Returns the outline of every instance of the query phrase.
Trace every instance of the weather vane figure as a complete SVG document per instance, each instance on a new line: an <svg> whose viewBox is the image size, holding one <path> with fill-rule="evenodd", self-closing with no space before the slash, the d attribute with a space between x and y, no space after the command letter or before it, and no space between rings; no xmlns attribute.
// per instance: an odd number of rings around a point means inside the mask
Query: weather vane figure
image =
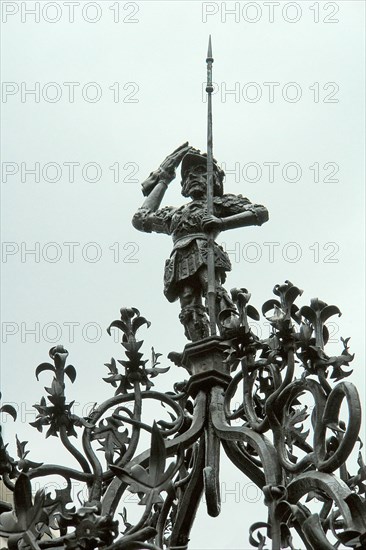
<svg viewBox="0 0 366 550"><path fill-rule="evenodd" d="M251 331L247 317L260 320L257 310L249 303L250 293L241 287L232 291L233 301L222 285L231 266L227 253L214 241L220 231L251 225L261 225L269 219L267 209L239 195L223 193L224 174L212 156L212 53L209 45L207 86L208 102L207 156L185 143L168 156L143 184L145 201L133 218L134 226L142 231L167 233L173 237L173 251L166 262L164 292L169 301L181 300L180 318L189 340L182 353L171 352L167 358L185 370L185 379L175 382L171 391L151 390L155 377L168 371L170 367L158 366L160 354L151 349L151 360L144 358L137 330L150 322L134 307L122 307L118 318L106 330L119 329L124 356L104 364L110 371L104 379L114 393L83 416L77 416L66 396L67 381L74 382L77 375L75 367L67 363L68 350L57 344L48 351L52 361L39 364L35 372L37 378L48 371L53 377L39 403L34 405L37 414L31 426L59 439L72 460L72 466L28 460L27 442L16 439L17 459L0 436L0 537L10 550L188 550L196 513L204 495L207 513L215 518L221 511L220 456L223 449L229 461L263 493L267 514L263 521L257 521L248 529L251 548L275 550L301 548L308 550L366 549L366 466L360 452L361 402L356 386L346 379L353 372L345 369L355 356L349 352L348 338L341 338L343 346L340 355L329 355L325 347L329 338L327 320L341 311L317 298L300 308L294 303L303 291L288 280L272 289L276 298L265 301L261 311L271 327L271 338L260 338ZM161 206L166 191L181 164L182 195L190 200L180 207ZM127 517L126 494L136 494L143 511L131 524ZM0 405L0 415L7 414L16 420L17 410L7 402ZM48 492L54 476L64 480L64 489ZM34 494L34 483L46 477L46 486ZM358 470L353 471L356 456L349 462L353 450L358 450ZM222 527L231 534L234 528L230 521ZM147 432L151 435L149 447L143 450ZM76 483L82 487L76 498L73 489ZM77 436L82 436L82 443L73 443ZM120 516L125 528L121 534Z"/></svg>
<svg viewBox="0 0 366 550"><path fill-rule="evenodd" d="M229 229L253 225L261 225L268 220L268 211L264 206L252 203L242 195L224 194L223 188L224 172L218 165L212 155L212 64L213 60L210 39L207 60L208 123L207 128L207 155L192 147L186 142L165 158L157 170L151 173L142 185L145 200L133 217L133 226L140 231L172 234L174 246L170 258L166 260L164 278L164 294L170 302L180 300L181 307L180 320L185 328L185 335L189 340L196 341L216 333L216 325L219 313L225 309L235 309L233 302L223 286L226 278L226 272L231 270L231 264L227 253L214 241L219 233ZM160 207L168 186L175 177L177 168L181 162L181 195L192 200L180 207ZM206 306L203 305L203 297L206 301Z"/></svg>
<svg viewBox="0 0 366 550"><path fill-rule="evenodd" d="M168 156L156 171L152 172L143 185L144 192L147 196L142 206L133 216L133 226L141 231L163 233L172 235L174 245L170 258L166 260L164 278L164 294L171 303L179 298L181 306L180 321L184 325L186 337L194 342L209 335L209 321L202 301L203 297L207 299L208 287L208 238L209 232L216 237L220 231L251 225L261 225L268 220L268 211L264 206L253 204L241 195L223 194L224 173L214 160L213 180L214 184L213 214L209 216L207 206L207 157L185 143ZM214 243L215 292L215 318L224 309L231 308L236 309L230 297L222 285L226 278L226 272L231 270L231 265L228 255L219 244ZM175 170L181 161L182 195L192 200L180 207L167 206L159 208L169 184L175 178Z"/></svg>

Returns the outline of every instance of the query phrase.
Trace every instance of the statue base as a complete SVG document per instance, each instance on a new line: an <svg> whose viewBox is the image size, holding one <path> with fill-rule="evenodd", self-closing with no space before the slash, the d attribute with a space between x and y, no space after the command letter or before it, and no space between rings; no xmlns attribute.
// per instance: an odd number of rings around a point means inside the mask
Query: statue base
<svg viewBox="0 0 366 550"><path fill-rule="evenodd" d="M195 397L199 391L206 391L215 385L219 385L226 389L231 380L230 371L230 367L226 360L225 352L228 348L227 344L220 336L211 336L196 342L187 344L184 349L182 359L182 366L184 366L191 376L187 385L187 390L190 395Z"/></svg>

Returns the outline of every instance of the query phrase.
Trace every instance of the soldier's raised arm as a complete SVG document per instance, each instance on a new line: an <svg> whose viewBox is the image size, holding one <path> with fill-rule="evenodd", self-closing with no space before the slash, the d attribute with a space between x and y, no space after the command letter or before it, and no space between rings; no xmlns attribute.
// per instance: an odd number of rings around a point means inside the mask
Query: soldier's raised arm
<svg viewBox="0 0 366 550"><path fill-rule="evenodd" d="M142 190L146 198L141 208L146 208L156 212L159 207L168 185L175 177L176 173L176 169L185 155L191 149L187 141L170 154L166 158L155 171L151 173L147 179L142 184Z"/></svg>

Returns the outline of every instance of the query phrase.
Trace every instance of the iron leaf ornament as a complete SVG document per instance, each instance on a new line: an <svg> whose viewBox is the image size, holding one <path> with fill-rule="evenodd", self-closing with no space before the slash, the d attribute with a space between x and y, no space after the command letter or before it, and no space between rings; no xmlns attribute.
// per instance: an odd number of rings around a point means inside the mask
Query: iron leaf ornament
<svg viewBox="0 0 366 550"><path fill-rule="evenodd" d="M231 265L226 253L214 240L221 231L266 223L269 215L266 207L251 203L246 197L223 193L224 173L213 156L212 123L212 49L210 40L207 57L208 131L207 155L185 143L170 154L142 185L145 201L132 220L140 231L166 233L173 237L173 251L164 268L164 294L170 302L180 300L180 319L188 342L182 352L173 351L168 356L181 376L169 392L160 391L154 387L171 366L153 347L146 360L139 331L150 327L150 322L134 307L123 307L106 331L119 330L124 357L110 359L103 379L111 391L111 397L96 405L85 417L74 414L72 401L67 401L67 385L77 383L76 368L67 364L68 352L61 344L50 348L51 362L43 362L35 369L36 379L49 379L39 403L34 405L37 415L31 426L67 450L71 465L47 464L35 452L29 460L27 442L15 437L16 459L0 435L0 479L13 498L11 502L0 502L0 535L11 550L187 550L197 508L204 495L209 516L220 515L220 449L224 451L241 476L251 480L263 493L268 514L242 534L243 544L264 550L296 549L317 550L366 549L366 467L360 451L361 404L356 386L350 381L351 370L346 370L355 358L349 348L349 338L342 338L339 355L329 355L327 321L341 310L315 297L308 306L297 303L304 292L288 280L273 287L274 298L267 299L260 311L251 302L251 293L244 286L227 291L223 285ZM191 201L180 207L159 206L181 163L182 195ZM260 338L253 332L251 321L262 318L272 327L268 338ZM137 497L139 516L131 521L126 497ZM64 484L51 495L46 482L56 476ZM5 402L0 411L16 420L16 410ZM46 487L34 494L34 485L43 481ZM350 458L354 451L358 457L354 472Z"/></svg>
<svg viewBox="0 0 366 550"><path fill-rule="evenodd" d="M119 385L110 398L94 408L88 417L76 417L66 399L66 381L73 382L76 376L66 364L68 352L60 345L50 349L54 365L43 363L36 369L36 378L47 372L54 376L39 405L35 405L39 417L32 425L40 431L46 425L48 434L58 438L72 456L75 467L51 465L28 459L27 443L16 439L17 459L12 458L2 441L2 481L14 494L14 508L1 504L0 531L10 548L161 548L188 547L189 533L201 495L219 500L219 495L205 482L203 471L216 462L215 441L219 443L236 466L263 490L268 511L268 522L259 522L250 529L249 542L256 548L297 548L291 531L296 531L306 548L364 548L366 530L365 511L366 466L359 452L358 471L352 475L347 465L351 452L362 445L359 436L361 409L356 387L336 371L353 360L348 348L349 338L341 339L343 349L339 356L327 356L323 329L330 313L339 314L338 308L313 300L310 306L293 307L301 292L287 280L281 287L275 286L275 295L281 294L281 301L267 301L262 310L272 326L271 338L261 339L251 332L248 315L259 316L253 305L248 313L249 292L245 289L233 289L231 294L236 307L223 330L226 335L211 337L193 344L195 358L191 358L192 344L186 346L181 363L190 379L175 385L175 390L164 393L150 389L149 377L165 373L168 367L157 367L162 355L152 349L150 361L143 359L142 340L137 340L137 330L150 324L134 309L121 309L121 321L110 324L121 330L126 359L113 360L108 364L111 374L105 381L113 387L125 380L125 386ZM58 490L55 497L44 491L32 497L31 481L55 474L65 479L66 488ZM126 509L122 506L126 492L137 495L143 511L137 524L128 522ZM143 420L144 402L162 403L170 420L159 419L151 425ZM87 496L80 504L70 495L73 480L84 483ZM208 374L199 361L200 352L205 358L218 352L221 362L218 369L216 361ZM138 442L144 432L151 442L147 452L137 453ZM340 418L341 403L346 403L349 418ZM118 525L119 514L123 515L126 526L123 533ZM311 510L314 500L322 504L320 512ZM17 417L5 403L1 412ZM239 408L231 409L241 393L242 402ZM70 440L82 438L83 450ZM226 369L227 379L219 376L221 367ZM213 350L218 339L221 346L219 352ZM212 502L207 502L208 509L212 511Z"/></svg>

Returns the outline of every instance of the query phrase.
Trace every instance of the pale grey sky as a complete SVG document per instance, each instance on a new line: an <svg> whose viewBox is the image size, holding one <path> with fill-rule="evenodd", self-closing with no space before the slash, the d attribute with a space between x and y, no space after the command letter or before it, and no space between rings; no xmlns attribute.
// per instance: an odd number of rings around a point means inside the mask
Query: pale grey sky
<svg viewBox="0 0 366 550"><path fill-rule="evenodd" d="M108 373L103 363L122 356L120 346L104 331L123 305L137 307L153 324L147 332L142 329L147 357L151 346L165 355L185 345L177 304L168 304L162 293L163 266L172 246L168 236L142 234L133 229L130 219L143 199L139 184L174 149L185 140L206 151L206 105L203 90L208 34L212 34L214 60L214 155L227 171L225 191L240 194L269 208L270 221L262 227L245 228L220 235L219 240L228 250L234 267L226 287L247 287L257 308L271 296L274 285L288 279L304 290L300 305L315 297L339 306L344 316L331 320L334 344L329 347L331 356L341 351L340 336L351 336L351 351L356 353L353 378L365 401L364 287L364 2L331 2L74 2L58 2L2 2L2 105L2 349L1 384L4 402L16 402L21 418L16 427L7 420L4 430L12 445L15 431L21 440L30 440L31 460L59 460L58 441L47 441L26 423L32 420L31 405L38 401L49 381L45 373L37 384L33 369L48 358L48 349L56 343L64 343L79 377L67 395L78 403L76 414L111 394L101 378ZM222 480L227 493L221 517L211 521L202 506L192 536L191 549L247 549L249 524L267 518L263 502L248 481L224 461ZM155 381L157 389L168 390L174 381L184 379L184 373L172 367L169 373ZM182 205L179 176L166 194L165 204ZM227 520L233 522L232 534L223 531Z"/></svg>

